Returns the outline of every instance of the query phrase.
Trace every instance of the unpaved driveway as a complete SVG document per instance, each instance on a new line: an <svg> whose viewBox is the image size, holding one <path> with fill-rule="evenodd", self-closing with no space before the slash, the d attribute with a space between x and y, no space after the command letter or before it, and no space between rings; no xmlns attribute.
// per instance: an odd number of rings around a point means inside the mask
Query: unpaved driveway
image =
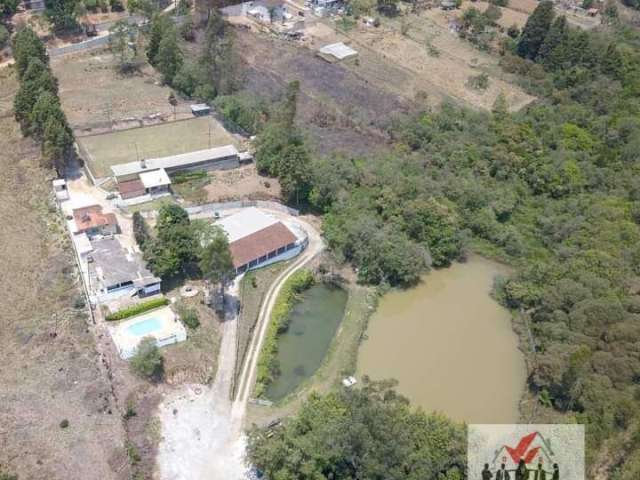
<svg viewBox="0 0 640 480"><path fill-rule="evenodd" d="M158 470L156 477L162 480L239 480L246 477L247 468L244 462L244 455L246 438L243 432L243 423L247 404L253 385L258 356L266 331L267 323L277 295L285 280L293 273L304 266L324 248L319 234L311 225L299 218L292 220L287 216L288 221L296 222L305 229L309 237L309 245L293 264L283 271L268 291L261 309L256 330L257 334L253 337L239 380L237 399L233 403L230 398L232 378L235 364L237 321L235 303L230 306L223 328L218 371L212 387L197 385L186 386L168 396L159 407L162 439L159 448L157 460ZM236 302L239 283L238 279L228 292L232 302ZM283 219L283 214L269 212Z"/></svg>

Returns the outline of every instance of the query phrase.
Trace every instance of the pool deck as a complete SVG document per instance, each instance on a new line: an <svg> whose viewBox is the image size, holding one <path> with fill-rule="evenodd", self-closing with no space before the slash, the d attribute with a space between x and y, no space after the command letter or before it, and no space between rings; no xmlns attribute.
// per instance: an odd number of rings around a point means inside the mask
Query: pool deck
<svg viewBox="0 0 640 480"><path fill-rule="evenodd" d="M150 336L156 339L156 344L160 347L180 342L186 340L187 336L185 327L178 319L169 306L156 309L109 326L109 331L120 355L124 359L131 358L135 353L139 343L144 338ZM131 328L150 319L157 319L159 322L159 328L152 331L141 336L132 333Z"/></svg>

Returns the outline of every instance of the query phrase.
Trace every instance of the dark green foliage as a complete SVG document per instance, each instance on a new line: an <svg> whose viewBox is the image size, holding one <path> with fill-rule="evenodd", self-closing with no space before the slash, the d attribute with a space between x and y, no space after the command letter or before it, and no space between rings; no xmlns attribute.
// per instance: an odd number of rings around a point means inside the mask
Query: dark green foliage
<svg viewBox="0 0 640 480"><path fill-rule="evenodd" d="M212 9L205 31L204 43L200 59L200 64L206 73L203 78L204 82L201 88L201 95L205 98L212 100L219 95L228 95L237 89L238 73L238 68L235 58L232 53L233 41L233 32L227 25L217 9Z"/></svg>
<svg viewBox="0 0 640 480"><path fill-rule="evenodd" d="M204 278L214 284L226 284L233 276L235 271L227 237L224 231L216 227L210 227L206 232L201 239L203 246L200 256L199 266Z"/></svg>
<svg viewBox="0 0 640 480"><path fill-rule="evenodd" d="M144 252L149 243L151 239L149 232L147 223L139 211L135 211L132 218L134 236L140 250Z"/></svg>
<svg viewBox="0 0 640 480"><path fill-rule="evenodd" d="M180 310L180 317L181 321L191 329L195 329L199 327L200 323L197 312L194 308L184 308Z"/></svg>
<svg viewBox="0 0 640 480"><path fill-rule="evenodd" d="M216 109L232 127L238 127L248 134L253 135L257 134L262 128L266 120L268 113L267 103L256 98L255 95L238 93L231 95L217 97L213 103Z"/></svg>
<svg viewBox="0 0 640 480"><path fill-rule="evenodd" d="M108 321L115 321L120 320L146 312L169 304L169 300L163 297L161 298L157 298L140 303L131 306L117 311L117 312L106 315L105 319Z"/></svg>
<svg viewBox="0 0 640 480"><path fill-rule="evenodd" d="M165 83L171 85L175 77L182 66L183 62L183 55L178 43L176 30L172 27L165 32L159 45L157 54L155 56L155 64L157 68L162 74Z"/></svg>
<svg viewBox="0 0 640 480"><path fill-rule="evenodd" d="M28 68L30 60L35 59L40 60L43 64L48 65L48 58L44 44L37 36L33 30L27 27L22 29L17 32L13 39L13 53L15 61L15 66L20 78Z"/></svg>
<svg viewBox="0 0 640 480"><path fill-rule="evenodd" d="M10 36L9 32L5 26L1 24L0 25L0 49L4 48L8 43L9 41Z"/></svg>
<svg viewBox="0 0 640 480"><path fill-rule="evenodd" d="M9 16L15 13L16 9L19 4L19 0L0 0L0 17L5 16Z"/></svg>
<svg viewBox="0 0 640 480"><path fill-rule="evenodd" d="M272 118L268 121L257 140L255 157L258 170L269 175L278 177L280 181L283 195L288 201L292 201L298 204L307 199L310 191L310 154L305 144L302 136L294 124L299 83L295 81L287 85L284 99Z"/></svg>
<svg viewBox="0 0 640 480"><path fill-rule="evenodd" d="M57 81L49 68L47 55L42 42L31 29L26 28L19 31L14 38L13 46L17 69L20 80L20 87L14 98L14 114L25 135L31 135L40 142L44 160L48 166L54 167L59 174L63 172L66 162L73 154L73 136L59 101Z"/></svg>
<svg viewBox="0 0 640 480"><path fill-rule="evenodd" d="M528 18L517 46L517 51L520 56L524 58L535 59L538 55L540 49L551 27L554 16L553 3L548 0L543 0L536 8L529 18Z"/></svg>
<svg viewBox="0 0 640 480"><path fill-rule="evenodd" d="M138 346L136 353L130 360L130 368L135 374L143 378L157 381L161 379L164 373L164 363L163 358L156 344L156 340L152 337L146 337L141 340Z"/></svg>
<svg viewBox="0 0 640 480"><path fill-rule="evenodd" d="M147 58L150 64L155 65L157 62L156 57L159 51L161 43L166 33L174 27L171 24L171 20L167 17L158 13L156 13L152 18L150 31L146 51Z"/></svg>
<svg viewBox="0 0 640 480"><path fill-rule="evenodd" d="M67 33L79 30L79 25L76 20L76 8L78 1L76 0L45 0L45 14L50 21L56 33Z"/></svg>
<svg viewBox="0 0 640 480"><path fill-rule="evenodd" d="M189 220L187 212L176 204L171 204L160 207L156 230L156 236L153 240L145 244L144 256L150 267L155 274L164 278L173 276L181 272L191 263L196 261L200 248L193 228Z"/></svg>
<svg viewBox="0 0 640 480"><path fill-rule="evenodd" d="M416 480L463 479L466 445L464 428L437 414L428 414L411 409L407 400L391 390L392 382L369 382L365 377L362 388L345 389L323 396L312 394L295 416L285 420L284 425L269 432L265 430L253 430L249 436L248 457L270 479L394 479Z"/></svg>

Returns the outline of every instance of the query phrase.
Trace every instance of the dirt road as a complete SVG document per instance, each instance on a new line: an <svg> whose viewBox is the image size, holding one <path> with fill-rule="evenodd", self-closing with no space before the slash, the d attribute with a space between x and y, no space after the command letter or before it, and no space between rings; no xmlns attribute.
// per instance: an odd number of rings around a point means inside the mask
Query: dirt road
<svg viewBox="0 0 640 480"><path fill-rule="evenodd" d="M167 397L159 407L162 439L159 448L157 462L160 480L222 479L238 480L246 477L247 466L245 465L244 454L246 438L243 432L243 424L247 405L253 385L258 357L265 335L269 318L276 298L285 280L321 252L324 246L319 234L311 225L298 218L287 217L288 221L298 223L308 233L309 243L305 250L292 265L282 272L268 291L259 315L257 327L238 381L238 394L235 402L230 399L231 385L235 362L235 346L237 331L236 302L239 285L239 280L229 289L230 307L227 312L219 358L219 366L215 381L211 387L196 385L188 386ZM270 212L279 217L284 215Z"/></svg>

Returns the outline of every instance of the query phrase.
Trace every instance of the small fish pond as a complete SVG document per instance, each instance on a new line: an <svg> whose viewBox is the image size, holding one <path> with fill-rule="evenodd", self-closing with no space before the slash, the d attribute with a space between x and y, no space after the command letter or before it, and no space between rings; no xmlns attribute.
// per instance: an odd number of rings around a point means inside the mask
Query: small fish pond
<svg viewBox="0 0 640 480"><path fill-rule="evenodd" d="M280 373L276 379L268 385L265 393L267 398L274 401L278 401L292 392L305 380L315 373L324 359L333 338L343 317L348 295L344 289L327 283L318 283L300 295L300 299L293 307L290 314L290 321L288 329L278 337L278 350L277 357Z"/></svg>

